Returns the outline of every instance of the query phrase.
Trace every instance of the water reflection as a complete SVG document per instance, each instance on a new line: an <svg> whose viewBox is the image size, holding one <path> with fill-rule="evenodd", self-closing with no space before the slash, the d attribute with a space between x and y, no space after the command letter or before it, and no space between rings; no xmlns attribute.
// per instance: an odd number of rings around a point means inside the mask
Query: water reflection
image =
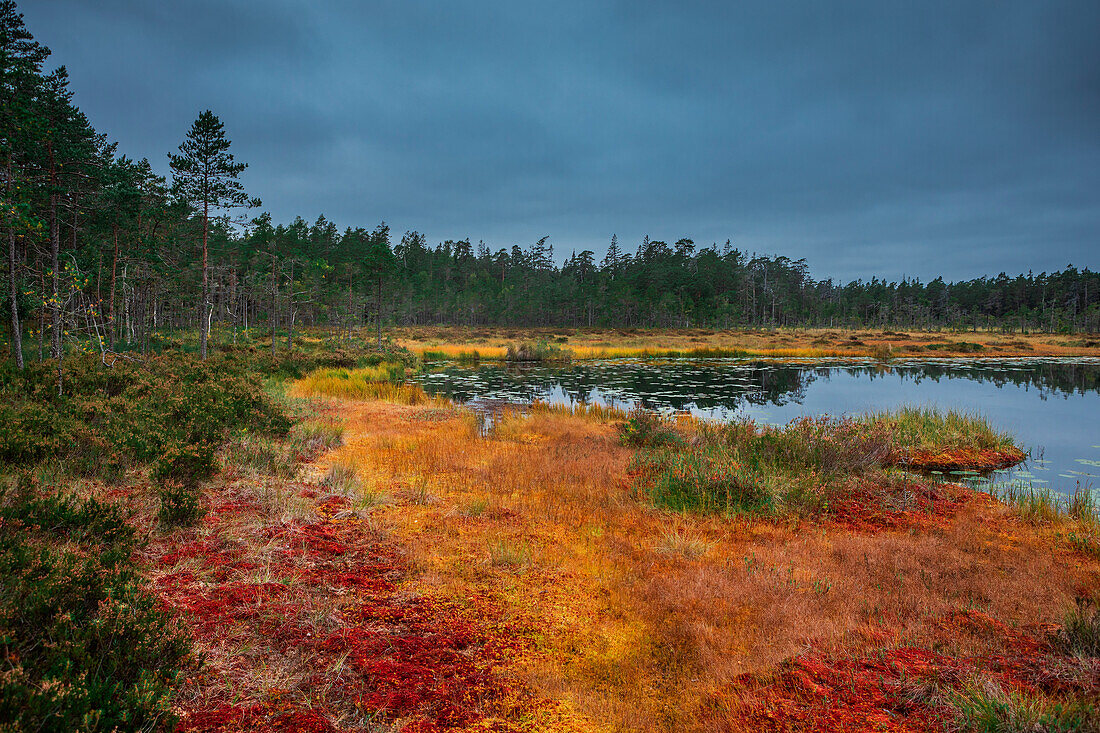
<svg viewBox="0 0 1100 733"><path fill-rule="evenodd" d="M1065 493L1100 477L1100 359L1042 359L952 361L943 359L894 361L887 365L862 360L809 360L797 363L777 363L736 359L677 360L612 360L576 363L554 367L493 365L470 368L457 366L436 367L418 378L427 391L463 402L477 399L528 402L538 399L560 404L593 403L629 408L639 405L663 411L684 411L714 419L747 417L762 423L781 424L803 415L843 415L913 404L929 404L980 412L998 427L1013 432L1034 457L1025 467L999 477L1004 480L1024 480Z"/></svg>

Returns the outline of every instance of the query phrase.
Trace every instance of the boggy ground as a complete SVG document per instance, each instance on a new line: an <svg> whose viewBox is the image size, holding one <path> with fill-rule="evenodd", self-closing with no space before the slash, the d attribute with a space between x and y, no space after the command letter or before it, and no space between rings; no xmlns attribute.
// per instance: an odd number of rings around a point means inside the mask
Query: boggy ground
<svg viewBox="0 0 1100 733"><path fill-rule="evenodd" d="M1054 635L1067 607L1100 587L1100 562L1067 547L1052 529L1025 524L1001 504L963 491L903 492L902 498L867 495L816 519L735 519L658 510L636 493L630 475L632 454L607 420L543 411L507 417L486 437L468 413L447 406L335 401L328 405L345 423L345 445L317 459L303 482L230 475L206 493L210 512L199 527L164 536L147 551L154 581L162 599L189 623L208 664L189 680L180 698L184 730L779 730L938 730L959 719L960 699L1062 701L1100 694L1100 661L1059 648Z"/></svg>
<svg viewBox="0 0 1100 733"><path fill-rule="evenodd" d="M988 331L974 332L822 329L730 330L689 329L521 328L441 326L408 326L393 329L392 336L395 341L418 353L431 352L451 356L477 351L481 359L503 358L508 344L546 341L572 353L574 358L592 358L701 350L742 351L760 355L781 357L848 356L854 357L959 356L1007 357L1016 356L1100 356L1100 335L1023 334Z"/></svg>

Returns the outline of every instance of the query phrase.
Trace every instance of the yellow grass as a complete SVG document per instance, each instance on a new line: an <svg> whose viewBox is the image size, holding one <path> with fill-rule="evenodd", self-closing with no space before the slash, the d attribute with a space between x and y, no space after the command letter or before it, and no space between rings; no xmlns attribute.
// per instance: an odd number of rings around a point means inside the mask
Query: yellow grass
<svg viewBox="0 0 1100 733"><path fill-rule="evenodd" d="M399 384L388 381L393 372L387 365L350 370L346 369L319 369L296 382L290 390L291 397L329 397L353 400L378 400L410 405L432 404L439 405L450 404L445 398L428 396L419 385Z"/></svg>
<svg viewBox="0 0 1100 733"><path fill-rule="evenodd" d="M953 357L1068 356L1100 355L1100 348L1086 346L1087 338L1052 334L1004 334L997 332L914 331L819 329L732 330L715 331L703 329L580 329L476 327L445 326L441 327L401 327L392 330L393 340L419 354L434 354L439 358L477 360L504 360L509 344L544 340L563 349L575 359L628 358L654 358L698 354L711 350L719 354L741 353L764 358L870 357L884 359L902 357Z"/></svg>
<svg viewBox="0 0 1100 733"><path fill-rule="evenodd" d="M526 415L507 413L490 439L480 437L474 422L461 416L426 421L423 407L377 402L346 402L339 407L346 420L345 445L324 458L321 464L354 466L363 492L394 498L372 509L372 521L407 548L420 590L475 604L486 595L503 600L514 618L538 629L527 648L510 659L512 671L596 730L706 730L702 707L736 694L728 685L739 672L771 670L810 644L859 652L883 642L919 644L933 638L943 617L972 604L1009 625L1057 621L1079 584L1095 583L1100 564L1052 552L1048 540L991 501L974 501L938 531L860 533L822 526L776 525L661 512L633 496L626 473L632 453L621 444L606 412L537 406ZM987 641L963 636L943 653L968 653Z"/></svg>

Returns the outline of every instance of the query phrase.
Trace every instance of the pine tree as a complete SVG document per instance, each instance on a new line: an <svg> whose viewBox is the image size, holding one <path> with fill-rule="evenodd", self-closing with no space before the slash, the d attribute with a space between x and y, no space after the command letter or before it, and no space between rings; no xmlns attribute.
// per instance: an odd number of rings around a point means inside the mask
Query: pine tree
<svg viewBox="0 0 1100 733"><path fill-rule="evenodd" d="M29 187L22 172L27 160L33 100L41 87L41 66L51 52L36 41L26 28L13 0L1 0L0 5L0 97L5 101L0 107L0 155L3 159L3 174L4 178L2 212L8 243L8 287L11 333L11 351L19 370L24 367L19 301L18 255L16 245L16 231L33 224Z"/></svg>
<svg viewBox="0 0 1100 733"><path fill-rule="evenodd" d="M211 210L261 206L259 199L249 198L237 176L246 169L247 164L235 162L234 157L229 151L231 143L226 137L223 123L208 109L198 116L176 154L169 153L170 164L174 174L173 189L179 198L202 210L202 282L200 306L200 357L206 359L210 323L208 243Z"/></svg>
<svg viewBox="0 0 1100 733"><path fill-rule="evenodd" d="M377 345L380 350L382 341L382 287L384 279L390 275L396 268L397 261L390 246L390 229L384 222L378 225L368 238L367 245L361 262L364 269L376 283L376 311Z"/></svg>

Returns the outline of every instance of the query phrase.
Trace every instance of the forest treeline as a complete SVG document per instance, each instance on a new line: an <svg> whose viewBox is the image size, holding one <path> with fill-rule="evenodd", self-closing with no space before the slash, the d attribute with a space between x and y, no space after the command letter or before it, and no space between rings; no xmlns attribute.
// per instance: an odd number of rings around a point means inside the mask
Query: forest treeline
<svg viewBox="0 0 1100 733"><path fill-rule="evenodd" d="M1100 274L1070 266L1060 272L978 278L959 282L873 279L843 283L813 278L805 259L750 254L727 243L702 245L685 238L672 243L647 239L629 246L612 237L605 257L589 251L573 252L560 265L549 239L495 250L466 238L431 245L418 231L394 237L387 226L339 228L324 217L276 224L243 189L223 124L209 111L201 113L169 158L171 178L159 176L147 160L131 160L93 126L73 102L66 69L46 70L49 51L32 38L12 0L0 0L0 183L6 256L5 320L9 325L8 349L12 359L61 357L68 340L81 348L107 351L148 347L151 335L170 329L199 330L203 354L210 329L279 333L280 343L292 345L296 327L325 326L340 334L385 324L471 324L658 327L813 326L983 327L1011 330L1100 331Z"/></svg>

